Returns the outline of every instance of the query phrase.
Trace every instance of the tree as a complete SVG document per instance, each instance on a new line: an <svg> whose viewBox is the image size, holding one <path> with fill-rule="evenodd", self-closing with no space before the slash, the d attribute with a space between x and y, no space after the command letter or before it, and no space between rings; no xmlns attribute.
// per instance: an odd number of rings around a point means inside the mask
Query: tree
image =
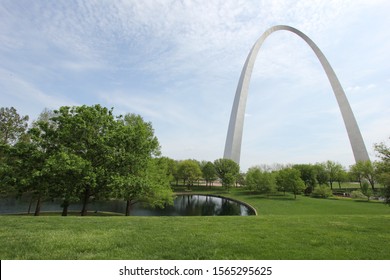
<svg viewBox="0 0 390 280"><path fill-rule="evenodd" d="M383 188L382 193L386 205L387 203L390 207L390 147L389 147L384 143L374 144L374 148L377 153L377 155L380 159L382 161L378 162L377 162L376 166L378 181L383 184Z"/></svg>
<svg viewBox="0 0 390 280"><path fill-rule="evenodd" d="M0 142L6 144L11 144L11 145L15 144L18 140L20 138L25 134L28 124L29 116L20 116L17 111L14 107L6 108L2 107L0 110Z"/></svg>
<svg viewBox="0 0 390 280"><path fill-rule="evenodd" d="M183 179L185 185L187 183L188 186L193 186L194 182L195 182L201 178L202 174L199 164L196 160L189 159L180 162L178 168L178 173L180 178Z"/></svg>
<svg viewBox="0 0 390 280"><path fill-rule="evenodd" d="M61 198L62 202L61 206L63 209L62 216L68 216L68 208L71 203L79 201L83 191L85 184L93 184L96 179L89 161L87 161L79 156L73 154L65 151L61 151L51 156L46 160L42 170L42 174L47 182L51 186L48 190L49 196L53 198Z"/></svg>
<svg viewBox="0 0 390 280"><path fill-rule="evenodd" d="M329 181L329 174L326 170L325 164L321 163L318 163L314 165L314 167L316 171L316 179L318 183L318 184L322 185L326 185Z"/></svg>
<svg viewBox="0 0 390 280"><path fill-rule="evenodd" d="M265 194L269 193L276 188L276 184L275 179L272 173L263 171L256 167L253 167L248 170L246 177L246 185L248 188L250 190Z"/></svg>
<svg viewBox="0 0 390 280"><path fill-rule="evenodd" d="M338 180L337 179L339 174L343 169L342 165L338 163L329 160L324 163L325 171L327 172L328 176L328 178L331 189L333 189L333 182Z"/></svg>
<svg viewBox="0 0 390 280"><path fill-rule="evenodd" d="M295 200L296 198L297 193L298 194L305 189L305 185L303 181L300 177L300 172L297 170L293 168L285 168L287 169L280 170L276 175L276 183L279 188L285 191L291 191L294 195Z"/></svg>
<svg viewBox="0 0 390 280"><path fill-rule="evenodd" d="M89 181L83 184L82 201L83 206L81 212L83 216L87 214L87 207L90 197L94 196L95 198L104 197L112 193L109 188L112 175L112 170L118 167L113 164L113 160L117 155L115 149L115 143L112 136L115 134L115 128L117 124L113 116L112 111L99 105L89 106L84 105L71 107L64 106L54 111L54 116L50 118L50 122L43 120L37 121L34 128L30 130L35 132L36 139L40 141L40 149L45 152L48 157L60 151L65 151L86 161L91 167L91 171L94 175Z"/></svg>
<svg viewBox="0 0 390 280"><path fill-rule="evenodd" d="M228 189L235 184L237 177L239 174L240 168L238 164L234 161L230 159L218 159L214 161L214 164L217 175L221 180L222 184L222 186Z"/></svg>
<svg viewBox="0 0 390 280"><path fill-rule="evenodd" d="M115 189L118 196L124 198L126 202L126 215L130 214L131 205L141 200L148 200L152 201L157 192L155 192L156 186L148 173L148 169L151 169L151 161L153 157L160 155L160 149L158 141L154 135L154 131L151 124L143 120L141 116L133 114L126 114L128 115L118 117L116 124L112 130L109 137L114 155L109 159L111 168L107 168L113 175L114 179L110 185ZM164 165L164 174L160 174L167 178L169 185L168 166L164 164L164 160L162 160L160 165Z"/></svg>
<svg viewBox="0 0 390 280"><path fill-rule="evenodd" d="M340 189L341 187L341 182L348 182L349 178L349 175L345 169L344 168L340 170L339 171L336 175L336 180L338 183Z"/></svg>
<svg viewBox="0 0 390 280"><path fill-rule="evenodd" d="M317 180L316 176L317 174L316 169L313 165L309 164L296 164L292 166L293 168L299 170L301 179L304 181L306 189L305 192L309 194L313 191L317 184Z"/></svg>
<svg viewBox="0 0 390 280"><path fill-rule="evenodd" d="M1 143L0 141L0 198L2 197L6 197L10 195L16 195L17 191L15 183L14 172L15 172L14 167L13 160L11 156L11 151L13 147L12 147L7 144Z"/></svg>
<svg viewBox="0 0 390 280"><path fill-rule="evenodd" d="M130 216L131 206L136 203L143 202L147 203L152 206L156 206L163 207L167 204L173 204L173 194L170 185L169 178L166 174L168 167L165 163L158 158L153 158L148 163L148 167L143 174L144 175L138 174L138 176L127 175L129 176L114 176L112 179L112 183L115 197L120 198L125 198L126 202L125 216Z"/></svg>
<svg viewBox="0 0 390 280"><path fill-rule="evenodd" d="M362 183L363 179L367 180L370 184L373 191L374 190L375 182L375 173L376 173L374 164L370 161L366 161L358 161L355 165L351 166L351 170L354 175L358 178L361 186L362 188Z"/></svg>
<svg viewBox="0 0 390 280"><path fill-rule="evenodd" d="M175 160L168 157L159 157L159 161L165 163L162 165L166 166L166 175L170 183L175 180L176 180L175 175L177 172L177 163Z"/></svg>
<svg viewBox="0 0 390 280"><path fill-rule="evenodd" d="M386 144L382 142L378 144L374 144L374 148L377 153L377 155L384 163L389 164L390 164L390 147L386 146Z"/></svg>
<svg viewBox="0 0 390 280"><path fill-rule="evenodd" d="M213 182L217 179L217 176L215 168L213 163L209 161L202 166L202 170L203 178L204 178L206 182L206 186L212 186Z"/></svg>
<svg viewBox="0 0 390 280"><path fill-rule="evenodd" d="M366 196L368 201L369 201L371 196L372 196L373 192L372 191L369 187L369 185L367 181L364 181L362 184L361 191L364 196Z"/></svg>
<svg viewBox="0 0 390 280"><path fill-rule="evenodd" d="M32 139L29 141L20 141L10 148L9 155L11 161L10 165L12 166L12 178L15 188L20 195L26 192L29 192L33 194L33 198L37 199L34 215L39 216L43 199L47 196L49 187L42 173L43 166L47 157L45 151L41 149L39 142L34 140L35 136L29 132Z"/></svg>

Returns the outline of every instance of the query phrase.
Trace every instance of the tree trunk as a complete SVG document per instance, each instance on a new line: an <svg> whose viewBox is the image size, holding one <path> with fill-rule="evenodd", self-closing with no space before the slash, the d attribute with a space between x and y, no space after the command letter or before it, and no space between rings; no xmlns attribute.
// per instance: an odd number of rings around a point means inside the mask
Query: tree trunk
<svg viewBox="0 0 390 280"><path fill-rule="evenodd" d="M38 216L40 215L41 203L41 196L38 196L38 198L35 211L34 216Z"/></svg>
<svg viewBox="0 0 390 280"><path fill-rule="evenodd" d="M375 190L374 186L375 184L374 180L370 179L369 181L371 185L373 192Z"/></svg>
<svg viewBox="0 0 390 280"><path fill-rule="evenodd" d="M338 181L339 188L341 189L341 183L342 182Z"/></svg>
<svg viewBox="0 0 390 280"><path fill-rule="evenodd" d="M31 198L28 209L28 214L30 214L33 201L34 196L32 194Z"/></svg>
<svg viewBox="0 0 390 280"><path fill-rule="evenodd" d="M85 190L83 202L83 208L82 206L81 216L86 216L87 214L87 205L89 200L90 194L90 190L88 186Z"/></svg>
<svg viewBox="0 0 390 280"><path fill-rule="evenodd" d="M127 200L127 201L126 207L125 216L130 216L131 204L131 200Z"/></svg>
<svg viewBox="0 0 390 280"><path fill-rule="evenodd" d="M67 216L68 214L68 206L71 204L66 200L64 200L62 205L63 207L62 216Z"/></svg>

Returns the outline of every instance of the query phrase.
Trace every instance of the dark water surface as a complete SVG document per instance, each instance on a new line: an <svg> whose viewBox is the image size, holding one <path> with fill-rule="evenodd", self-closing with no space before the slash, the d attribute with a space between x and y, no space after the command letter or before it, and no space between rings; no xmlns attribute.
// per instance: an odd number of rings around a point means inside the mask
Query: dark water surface
<svg viewBox="0 0 390 280"><path fill-rule="evenodd" d="M146 205L139 203L132 206L131 213L132 216L211 216L234 215L246 216L255 214L252 209L241 203L226 198L203 195L178 195L174 201L174 205L167 206L163 209L157 208L152 208ZM0 201L0 214L15 213L27 213L30 204L30 200L2 199ZM126 204L124 201L93 201L88 206L88 211L98 211L124 213ZM61 202L57 201L47 201L42 204L41 211L63 211L60 206ZM82 207L80 203L76 204L71 204L69 207L69 211L80 211ZM33 213L35 209L35 201L33 201L31 208L31 213Z"/></svg>

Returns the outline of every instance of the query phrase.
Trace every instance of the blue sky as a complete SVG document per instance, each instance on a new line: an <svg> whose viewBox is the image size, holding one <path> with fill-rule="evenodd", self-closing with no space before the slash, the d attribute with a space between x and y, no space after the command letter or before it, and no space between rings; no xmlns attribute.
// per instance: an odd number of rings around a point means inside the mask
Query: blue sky
<svg viewBox="0 0 390 280"><path fill-rule="evenodd" d="M21 113L35 119L44 108L56 109L64 105L100 104L113 108L117 114L136 113L152 123L161 145L163 155L176 159L214 160L222 157L233 99L242 67L250 49L259 36L269 27L280 24L291 25L308 35L322 50L337 74L354 112L371 158L376 159L372 144L388 140L390 133L390 29L390 1L383 0L323 1L290 1L286 0L242 1L238 0L190 1L149 0L109 1L44 1L0 0L0 107L14 106ZM333 160L348 166L354 163L352 151L335 98L324 72L311 49L297 35L284 31L280 31L271 35L263 45L256 62L249 91L241 156L242 171L257 164L290 163L311 163Z"/></svg>

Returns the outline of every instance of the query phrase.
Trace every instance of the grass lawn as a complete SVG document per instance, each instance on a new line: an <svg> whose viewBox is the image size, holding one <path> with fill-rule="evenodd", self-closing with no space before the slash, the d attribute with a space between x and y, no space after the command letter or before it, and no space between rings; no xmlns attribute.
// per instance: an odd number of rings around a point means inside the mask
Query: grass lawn
<svg viewBox="0 0 390 280"><path fill-rule="evenodd" d="M72 216L68 217L54 216L31 217L27 216L0 216L0 259L222 259L390 259L390 207L377 202L354 201L349 199L317 199L301 196L294 201L290 195L277 195L268 197L249 194L236 188L229 193L217 189L210 192L221 194L245 201L257 209L259 216L237 217L130 217L119 216L85 217Z"/></svg>

